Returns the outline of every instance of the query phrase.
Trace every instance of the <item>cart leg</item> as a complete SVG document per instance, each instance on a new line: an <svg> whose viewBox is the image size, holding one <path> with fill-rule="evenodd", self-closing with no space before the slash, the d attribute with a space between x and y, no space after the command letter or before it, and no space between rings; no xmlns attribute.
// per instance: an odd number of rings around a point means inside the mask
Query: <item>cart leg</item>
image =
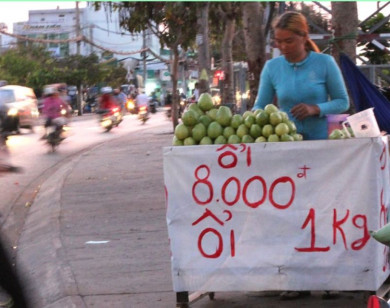
<svg viewBox="0 0 390 308"><path fill-rule="evenodd" d="M179 308L188 308L189 306L189 293L185 291L186 292L177 292L176 295L176 307Z"/></svg>

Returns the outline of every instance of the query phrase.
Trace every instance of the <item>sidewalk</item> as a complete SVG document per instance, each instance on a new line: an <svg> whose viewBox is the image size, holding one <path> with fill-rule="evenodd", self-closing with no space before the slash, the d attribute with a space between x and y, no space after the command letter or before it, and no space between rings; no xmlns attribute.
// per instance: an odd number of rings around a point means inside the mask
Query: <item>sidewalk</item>
<svg viewBox="0 0 390 308"><path fill-rule="evenodd" d="M161 126L152 128L96 146L59 168L42 186L30 210L19 244L17 259L18 268L23 270L27 293L34 308L94 307L155 308L176 307L176 296L172 288L169 245L165 215L165 196L164 192L162 147L169 146L173 137L171 123L167 121ZM206 297L192 304L191 307L364 307L363 293L342 293L340 299L323 301L320 293L296 301L282 302L277 298L251 296L243 292L215 293L215 300L211 301Z"/></svg>

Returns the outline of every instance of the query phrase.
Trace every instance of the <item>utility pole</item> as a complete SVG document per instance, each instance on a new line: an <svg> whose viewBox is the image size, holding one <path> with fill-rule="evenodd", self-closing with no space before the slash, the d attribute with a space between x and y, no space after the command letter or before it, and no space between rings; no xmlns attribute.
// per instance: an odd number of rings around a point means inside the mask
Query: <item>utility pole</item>
<svg viewBox="0 0 390 308"><path fill-rule="evenodd" d="M143 47L144 51L142 52L143 56L143 87L146 94L146 80L147 76L146 65L146 50L145 52L146 46L146 30L143 30Z"/></svg>
<svg viewBox="0 0 390 308"><path fill-rule="evenodd" d="M80 23L80 16L79 5L79 1L76 1L76 12L75 10L76 16L76 34L77 38L79 38L81 34ZM82 92L82 87L81 83L77 85L78 92L77 97L78 115L81 116L82 114L82 96L81 98ZM76 54L79 55L80 55L80 43L81 43L78 39L77 43L77 47Z"/></svg>
<svg viewBox="0 0 390 308"><path fill-rule="evenodd" d="M90 38L89 36L90 41L94 42L93 41L93 33L94 25L90 25L89 30L90 33L89 34ZM92 45L90 45L91 50L90 51L91 54L94 53L94 46Z"/></svg>

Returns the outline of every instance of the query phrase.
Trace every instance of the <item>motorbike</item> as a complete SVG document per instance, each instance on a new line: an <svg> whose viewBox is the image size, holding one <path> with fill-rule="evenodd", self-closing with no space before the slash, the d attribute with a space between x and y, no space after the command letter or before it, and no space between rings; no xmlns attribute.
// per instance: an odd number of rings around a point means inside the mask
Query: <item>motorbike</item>
<svg viewBox="0 0 390 308"><path fill-rule="evenodd" d="M46 141L49 146L50 146L52 151L54 152L55 150L59 145L65 138L63 134L65 131L65 127L67 123L67 121L66 117L62 116L52 120L52 122L50 126L46 128Z"/></svg>
<svg viewBox="0 0 390 308"><path fill-rule="evenodd" d="M46 129L46 137L44 138L51 149L54 153L55 150L58 146L65 138L64 134L67 129L67 125L69 122L72 115L72 110L70 106L68 105L63 105L61 109L61 116L52 120L50 125Z"/></svg>
<svg viewBox="0 0 390 308"><path fill-rule="evenodd" d="M156 113L157 109L158 101L152 98L149 101L149 108L151 113Z"/></svg>
<svg viewBox="0 0 390 308"><path fill-rule="evenodd" d="M103 113L100 118L100 124L103 129L107 132L109 132L114 126L117 127L120 123L122 121L122 117L121 112L119 107L114 107L107 112Z"/></svg>
<svg viewBox="0 0 390 308"><path fill-rule="evenodd" d="M181 118L183 113L185 112L187 105L191 104L185 99L184 98L180 98L180 102L178 108L178 117ZM172 115L172 110L171 105L164 107L165 113L167 118L170 119Z"/></svg>
<svg viewBox="0 0 390 308"><path fill-rule="evenodd" d="M143 123L141 124L145 124L145 122L149 119L149 115L148 108L147 106L140 106L139 109L138 115L138 119Z"/></svg>
<svg viewBox="0 0 390 308"><path fill-rule="evenodd" d="M186 98L182 96L181 95L180 100L178 114L178 115L180 119L183 113L184 113L186 108L189 104Z"/></svg>
<svg viewBox="0 0 390 308"><path fill-rule="evenodd" d="M134 99L132 98L128 98L126 104L126 108L127 112L132 113L130 114L135 114L139 113L137 111L137 107Z"/></svg>

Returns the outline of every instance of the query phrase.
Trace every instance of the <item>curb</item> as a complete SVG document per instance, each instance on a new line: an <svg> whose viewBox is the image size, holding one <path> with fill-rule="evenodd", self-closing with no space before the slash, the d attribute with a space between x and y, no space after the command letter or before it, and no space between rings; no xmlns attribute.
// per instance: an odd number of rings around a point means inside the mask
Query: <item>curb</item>
<svg viewBox="0 0 390 308"><path fill-rule="evenodd" d="M80 156L61 167L50 177L43 183L41 189L32 206L29 213L19 241L19 250L16 258L21 277L25 284L25 290L32 307L85 307L79 296L70 266L64 262L60 228L61 204L61 188L67 176L82 156ZM74 294L78 296L71 296Z"/></svg>
<svg viewBox="0 0 390 308"><path fill-rule="evenodd" d="M25 292L32 308L77 307L84 308L86 306L79 292L73 271L65 256L66 252L63 246L61 231L62 195L62 188L65 182L76 166L88 153L104 145L122 138L129 138L128 134L105 142L99 143L88 149L61 166L43 182L40 189L31 206L19 240L16 258L18 273L24 283ZM138 132L141 134L174 134L165 123Z"/></svg>

